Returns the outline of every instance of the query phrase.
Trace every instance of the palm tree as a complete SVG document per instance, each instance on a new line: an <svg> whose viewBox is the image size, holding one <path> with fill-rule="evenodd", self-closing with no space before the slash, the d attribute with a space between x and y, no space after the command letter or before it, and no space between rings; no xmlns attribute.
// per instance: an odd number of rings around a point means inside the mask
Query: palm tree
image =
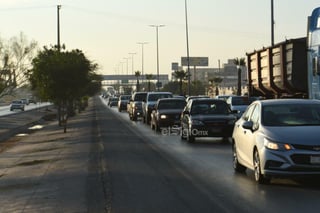
<svg viewBox="0 0 320 213"><path fill-rule="evenodd" d="M145 76L148 81L148 91L150 91L150 86L151 88L150 81L153 77L153 75L151 74L146 74Z"/></svg>
<svg viewBox="0 0 320 213"><path fill-rule="evenodd" d="M186 77L187 76L187 72L183 70L176 70L175 72L174 70L173 76L177 79L179 80L179 87L180 95L184 94L182 92L182 85L183 81Z"/></svg>
<svg viewBox="0 0 320 213"><path fill-rule="evenodd" d="M136 91L139 92L140 88L139 82L139 78L141 74L141 72L140 71L136 71L135 74L136 79L137 77Z"/></svg>
<svg viewBox="0 0 320 213"><path fill-rule="evenodd" d="M240 97L241 93L241 71L242 71L241 69L244 65L245 67L246 62L245 64L245 58L236 58L234 59L234 63L237 67L238 75L238 80L237 95L239 95Z"/></svg>
<svg viewBox="0 0 320 213"><path fill-rule="evenodd" d="M215 86L215 95L219 95L219 89L218 88L219 84L224 80L220 77L214 77L214 78L209 80L209 81L211 84L211 85Z"/></svg>

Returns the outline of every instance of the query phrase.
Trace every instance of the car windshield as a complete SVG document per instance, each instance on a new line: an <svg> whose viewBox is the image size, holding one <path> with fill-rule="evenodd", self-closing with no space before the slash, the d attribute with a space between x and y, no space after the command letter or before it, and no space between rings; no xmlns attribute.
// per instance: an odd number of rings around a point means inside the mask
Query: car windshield
<svg viewBox="0 0 320 213"><path fill-rule="evenodd" d="M165 98L170 98L173 96L170 94L150 94L148 100L151 101L157 101L158 99Z"/></svg>
<svg viewBox="0 0 320 213"><path fill-rule="evenodd" d="M134 98L134 101L141 101L145 100L146 96L147 95L142 93L140 94L136 94Z"/></svg>
<svg viewBox="0 0 320 213"><path fill-rule="evenodd" d="M129 100L131 96L121 96L121 100Z"/></svg>
<svg viewBox="0 0 320 213"><path fill-rule="evenodd" d="M267 106L262 107L262 123L266 126L292 126L313 125L320 125L320 106L316 104L305 105L299 104L285 104L287 105Z"/></svg>
<svg viewBox="0 0 320 213"><path fill-rule="evenodd" d="M158 109L183 109L185 106L185 101L179 101L177 100L173 101L169 100L171 101L160 101L158 105Z"/></svg>
<svg viewBox="0 0 320 213"><path fill-rule="evenodd" d="M195 103L192 105L191 114L229 114L230 112L230 111L227 104L224 102L198 102L200 103Z"/></svg>

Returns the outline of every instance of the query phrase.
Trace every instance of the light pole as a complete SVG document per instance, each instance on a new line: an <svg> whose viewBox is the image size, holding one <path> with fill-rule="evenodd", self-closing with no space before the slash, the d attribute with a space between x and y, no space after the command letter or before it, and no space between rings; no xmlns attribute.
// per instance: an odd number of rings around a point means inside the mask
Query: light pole
<svg viewBox="0 0 320 213"><path fill-rule="evenodd" d="M159 27L163 27L166 25L148 25L151 27L155 27L156 29L156 36L157 52L157 82L156 86L158 91L159 89L160 84L159 77L159 50L158 39L159 41L158 36L158 29Z"/></svg>
<svg viewBox="0 0 320 213"><path fill-rule="evenodd" d="M142 76L142 80L144 77L144 44L148 44L148 42L139 42L136 44L140 44L142 49L142 63L141 68Z"/></svg>
<svg viewBox="0 0 320 213"><path fill-rule="evenodd" d="M122 58L126 60L126 67L127 65L126 69L126 73L128 76L128 62L129 58L128 58L124 57L126 58Z"/></svg>
<svg viewBox="0 0 320 213"><path fill-rule="evenodd" d="M132 57L132 75L134 75L134 55L137 53L129 53Z"/></svg>
<svg viewBox="0 0 320 213"><path fill-rule="evenodd" d="M190 88L191 83L190 76L190 64L189 49L188 28L188 24L187 7L187 0L185 0L185 13L186 29L186 38L187 54L187 67L188 83L188 94L190 97L191 93Z"/></svg>
<svg viewBox="0 0 320 213"><path fill-rule="evenodd" d="M275 1L271 0L271 44L273 47L274 43L274 2Z"/></svg>
<svg viewBox="0 0 320 213"><path fill-rule="evenodd" d="M59 52L60 50L60 13L61 5L57 5L57 45Z"/></svg>

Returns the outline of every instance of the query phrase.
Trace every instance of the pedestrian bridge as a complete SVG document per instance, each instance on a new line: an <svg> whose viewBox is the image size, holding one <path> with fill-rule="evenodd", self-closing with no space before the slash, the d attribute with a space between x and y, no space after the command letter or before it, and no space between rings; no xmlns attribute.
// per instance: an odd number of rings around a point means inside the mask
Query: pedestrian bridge
<svg viewBox="0 0 320 213"><path fill-rule="evenodd" d="M136 85L137 81L137 77L134 75L101 75L103 76L103 80L102 85L120 85L118 84L125 85ZM142 82L146 82L149 80L152 82L156 83L157 81L157 75L152 75L152 78L150 79L146 79L144 75L142 75L138 77L140 83ZM169 81L168 75L166 74L161 74L163 75L159 75L159 82L163 83L161 84L163 85L167 84Z"/></svg>

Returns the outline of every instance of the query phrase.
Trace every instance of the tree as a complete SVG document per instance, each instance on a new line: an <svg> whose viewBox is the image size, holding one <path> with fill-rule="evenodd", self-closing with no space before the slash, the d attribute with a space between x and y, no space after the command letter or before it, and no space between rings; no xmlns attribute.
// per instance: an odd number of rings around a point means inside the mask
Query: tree
<svg viewBox="0 0 320 213"><path fill-rule="evenodd" d="M136 71L135 74L136 79L137 77L136 91L139 92L140 88L139 82L139 78L141 74L141 72L140 71Z"/></svg>
<svg viewBox="0 0 320 213"><path fill-rule="evenodd" d="M245 58L235 58L234 60L234 64L237 66L238 76L237 92L237 96L238 94L240 97L241 93L241 74L242 70L241 68L246 65L245 60Z"/></svg>
<svg viewBox="0 0 320 213"><path fill-rule="evenodd" d="M219 90L218 88L219 84L224 80L220 77L214 77L214 78L209 80L209 81L211 84L212 85L215 87L215 95L219 95Z"/></svg>
<svg viewBox="0 0 320 213"><path fill-rule="evenodd" d="M66 124L68 116L72 116L75 109L75 102L90 93L89 88L93 88L94 82L100 80L94 72L98 69L98 65L93 63L87 59L81 50L62 51L56 47L48 48L44 46L44 50L40 51L37 57L33 59L32 63L33 67L29 72L29 79L33 88L38 91L41 98L53 101L58 107L59 126L63 121L65 131L66 133Z"/></svg>
<svg viewBox="0 0 320 213"><path fill-rule="evenodd" d="M27 77L27 73L31 66L31 60L35 57L37 48L37 42L33 41L29 41L25 35L21 32L19 36L13 37L7 41L0 39L0 97L11 94L16 87L19 87L27 83L28 78Z"/></svg>
<svg viewBox="0 0 320 213"><path fill-rule="evenodd" d="M178 71L174 71L173 76L177 79L179 80L179 94L181 95L183 94L182 90L183 82L187 76L187 72L183 70L176 70Z"/></svg>

